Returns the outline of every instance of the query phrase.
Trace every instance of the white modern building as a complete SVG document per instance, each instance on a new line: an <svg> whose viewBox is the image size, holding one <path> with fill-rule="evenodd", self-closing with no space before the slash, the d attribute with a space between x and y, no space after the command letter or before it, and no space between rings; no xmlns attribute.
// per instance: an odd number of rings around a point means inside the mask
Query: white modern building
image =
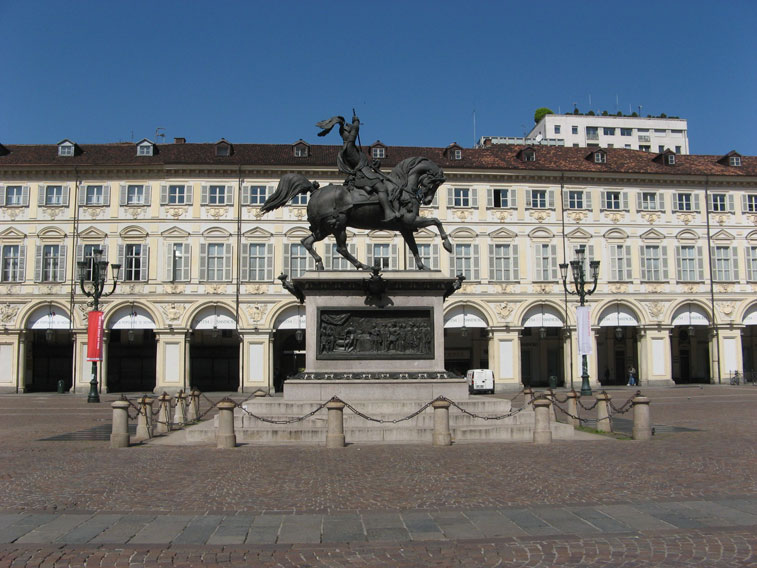
<svg viewBox="0 0 757 568"><path fill-rule="evenodd" d="M607 115L601 116L565 114L547 114L536 124L526 138L534 140L562 140L564 146L587 148L597 147L630 149L658 153L669 150L679 155L689 154L687 120L677 118L649 118ZM497 144L497 138L492 139Z"/></svg>

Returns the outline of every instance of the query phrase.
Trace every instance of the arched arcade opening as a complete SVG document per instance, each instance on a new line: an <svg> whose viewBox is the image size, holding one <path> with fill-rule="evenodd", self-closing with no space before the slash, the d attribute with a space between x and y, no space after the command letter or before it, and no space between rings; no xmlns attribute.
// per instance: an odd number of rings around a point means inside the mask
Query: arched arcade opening
<svg viewBox="0 0 757 568"><path fill-rule="evenodd" d="M239 391L240 379L240 347L241 339L236 327L236 322L233 315L227 308L220 306L210 306L200 310L192 321L189 345L190 373L189 385L204 392L215 391Z"/></svg>
<svg viewBox="0 0 757 568"><path fill-rule="evenodd" d="M108 392L152 392L156 385L156 365L157 343L154 330L156 326L152 317L144 308L134 305L118 308L108 321L106 378L105 383Z"/></svg>
<svg viewBox="0 0 757 568"><path fill-rule="evenodd" d="M528 309L524 315L522 321L521 342L521 381L524 386L537 387L545 387L550 385L550 376L555 378L557 386L563 386L565 382L565 375L563 330L565 326L562 314L552 305L541 303Z"/></svg>
<svg viewBox="0 0 757 568"><path fill-rule="evenodd" d="M273 371L273 384L275 392L283 392L284 381L305 369L305 360L306 322L304 305L288 306L279 314L274 323L273 344L274 360Z"/></svg>
<svg viewBox="0 0 757 568"><path fill-rule="evenodd" d="M53 303L35 309L30 315L27 321L28 336L26 354L25 392L53 392L57 390L58 381L63 379L66 392L72 387L73 379L74 350L70 319L67 312Z"/></svg>
<svg viewBox="0 0 757 568"><path fill-rule="evenodd" d="M469 369L489 369L489 326L485 314L478 308L470 304L457 304L449 309L444 316L444 364L447 371L456 373L464 376Z"/></svg>

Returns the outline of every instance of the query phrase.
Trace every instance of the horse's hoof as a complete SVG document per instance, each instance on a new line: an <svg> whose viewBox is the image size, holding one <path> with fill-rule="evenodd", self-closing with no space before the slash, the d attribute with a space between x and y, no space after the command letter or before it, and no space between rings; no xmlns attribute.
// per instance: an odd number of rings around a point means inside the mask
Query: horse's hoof
<svg viewBox="0 0 757 568"><path fill-rule="evenodd" d="M443 247L447 252L451 253L453 252L453 248L451 244L448 240L445 240L443 243Z"/></svg>
<svg viewBox="0 0 757 568"><path fill-rule="evenodd" d="M322 262L318 262L316 265L316 269L317 271L321 271L325 270L324 264Z"/></svg>

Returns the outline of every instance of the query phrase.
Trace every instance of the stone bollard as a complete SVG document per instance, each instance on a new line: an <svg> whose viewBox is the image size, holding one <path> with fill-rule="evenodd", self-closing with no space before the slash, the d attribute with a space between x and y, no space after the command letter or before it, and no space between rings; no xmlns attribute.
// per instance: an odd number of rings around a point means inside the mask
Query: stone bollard
<svg viewBox="0 0 757 568"><path fill-rule="evenodd" d="M128 429L128 414L129 402L125 400L120 400L112 403L113 414L112 427L112 432L110 438L112 448L118 448L127 447L131 444Z"/></svg>
<svg viewBox="0 0 757 568"><path fill-rule="evenodd" d="M173 424L179 426L183 426L187 423L186 416L186 395L180 390L176 397L176 406L173 419Z"/></svg>
<svg viewBox="0 0 757 568"><path fill-rule="evenodd" d="M568 400L567 403L567 410L568 414L567 419L567 423L575 427L580 426L580 420L576 417L578 417L578 402L579 394L575 390L571 390L567 395Z"/></svg>
<svg viewBox="0 0 757 568"><path fill-rule="evenodd" d="M326 448L340 448L345 446L345 440L343 418L343 410L346 404L339 400L332 400L325 404L328 412L327 421L327 425Z"/></svg>
<svg viewBox="0 0 757 568"><path fill-rule="evenodd" d="M436 400L431 403L434 410L434 421L433 446L447 446L452 444L449 422L449 412L450 402L446 400Z"/></svg>
<svg viewBox="0 0 757 568"><path fill-rule="evenodd" d="M556 403L556 396L554 390L550 387L547 391L547 397L551 403L549 417L552 422L557 422Z"/></svg>
<svg viewBox="0 0 757 568"><path fill-rule="evenodd" d="M137 422L136 438L140 439L148 439L152 437L152 409L153 399L143 395L139 402L140 406Z"/></svg>
<svg viewBox="0 0 757 568"><path fill-rule="evenodd" d="M550 444L552 441L552 433L550 427L550 420L549 416L551 403L549 399L544 398L534 399L533 405L535 415L533 437L533 442L537 444Z"/></svg>
<svg viewBox="0 0 757 568"><path fill-rule="evenodd" d="M234 430L234 410L236 407L236 403L228 399L224 399L217 404L219 411L219 416L217 436L217 448L224 449L234 448L236 445L236 438Z"/></svg>
<svg viewBox="0 0 757 568"><path fill-rule="evenodd" d="M171 396L165 392L158 398L159 404L159 409L157 421L154 431L158 433L167 433L170 431L171 409Z"/></svg>
<svg viewBox="0 0 757 568"><path fill-rule="evenodd" d="M189 422L193 422L199 419L199 407L200 393L197 389L193 389L188 397L190 397L188 411L187 419Z"/></svg>
<svg viewBox="0 0 757 568"><path fill-rule="evenodd" d="M651 431L650 412L650 398L638 395L632 399L633 411L633 429L632 436L634 440L650 440L652 435Z"/></svg>
<svg viewBox="0 0 757 568"><path fill-rule="evenodd" d="M533 402L534 398L534 394L533 390L529 387L525 387L523 392L524 396L524 407L526 407Z"/></svg>
<svg viewBox="0 0 757 568"><path fill-rule="evenodd" d="M596 429L600 432L612 432L612 428L609 415L609 403L612 397L604 391L597 395L596 394L597 404L597 424Z"/></svg>

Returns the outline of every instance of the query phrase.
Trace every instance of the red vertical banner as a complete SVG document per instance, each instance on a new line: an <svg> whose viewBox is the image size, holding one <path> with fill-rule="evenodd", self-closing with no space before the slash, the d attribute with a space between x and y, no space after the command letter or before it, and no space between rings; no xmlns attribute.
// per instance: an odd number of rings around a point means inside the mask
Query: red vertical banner
<svg viewBox="0 0 757 568"><path fill-rule="evenodd" d="M87 357L87 361L103 361L103 311L90 311L88 317L88 334Z"/></svg>

